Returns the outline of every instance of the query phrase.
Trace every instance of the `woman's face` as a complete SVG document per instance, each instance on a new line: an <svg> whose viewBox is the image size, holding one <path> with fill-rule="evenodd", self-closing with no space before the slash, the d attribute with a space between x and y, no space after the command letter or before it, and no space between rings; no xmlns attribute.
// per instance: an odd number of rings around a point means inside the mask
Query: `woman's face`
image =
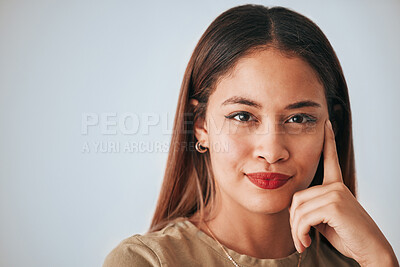
<svg viewBox="0 0 400 267"><path fill-rule="evenodd" d="M279 212L289 207L293 194L308 187L315 175L323 147L325 121L328 117L327 105L322 85L313 69L303 60L297 57L290 57L273 48L254 53L239 60L232 72L221 78L209 100L204 123L200 128L196 126L196 138L204 141L201 145L208 146L217 189L217 197L223 205L258 213L270 214ZM265 189L253 183L246 174L258 172L278 172L292 177L283 185L274 189Z"/></svg>

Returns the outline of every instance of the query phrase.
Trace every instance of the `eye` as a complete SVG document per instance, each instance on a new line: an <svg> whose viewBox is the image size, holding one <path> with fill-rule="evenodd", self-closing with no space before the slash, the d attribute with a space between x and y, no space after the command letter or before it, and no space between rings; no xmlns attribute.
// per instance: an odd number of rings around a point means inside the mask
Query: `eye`
<svg viewBox="0 0 400 267"><path fill-rule="evenodd" d="M300 113L302 114L297 114L291 117L288 121L288 122L292 122L300 124L311 123L315 123L317 119L315 117L308 114L306 114Z"/></svg>
<svg viewBox="0 0 400 267"><path fill-rule="evenodd" d="M256 118L251 114L250 113L241 111L242 112L236 112L230 115L224 116L228 119L233 119L239 122L245 123L246 122L251 122L256 121Z"/></svg>

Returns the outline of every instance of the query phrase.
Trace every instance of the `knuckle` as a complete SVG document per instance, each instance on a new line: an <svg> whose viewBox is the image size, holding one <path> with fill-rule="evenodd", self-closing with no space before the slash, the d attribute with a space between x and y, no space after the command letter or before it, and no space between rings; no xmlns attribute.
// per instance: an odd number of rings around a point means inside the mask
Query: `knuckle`
<svg viewBox="0 0 400 267"><path fill-rule="evenodd" d="M297 193L295 193L292 198L292 208L290 209L294 209L292 210L296 209L298 201L298 196L295 194Z"/></svg>
<svg viewBox="0 0 400 267"><path fill-rule="evenodd" d="M330 197L332 202L337 203L341 201L342 199L342 195L340 191L336 190L330 192Z"/></svg>
<svg viewBox="0 0 400 267"><path fill-rule="evenodd" d="M345 191L346 187L343 182L335 182L333 183L332 183L329 185L331 190L334 191L342 192Z"/></svg>
<svg viewBox="0 0 400 267"><path fill-rule="evenodd" d="M347 189L345 188L347 188L343 182L335 182L334 184L335 188L338 188L336 189L343 191Z"/></svg>
<svg viewBox="0 0 400 267"><path fill-rule="evenodd" d="M301 193L298 192L294 193L292 200L292 206L295 207L300 203L300 194Z"/></svg>
<svg viewBox="0 0 400 267"><path fill-rule="evenodd" d="M335 214L339 214L341 210L341 208L339 202L331 202L333 203L329 204L329 207L331 211Z"/></svg>

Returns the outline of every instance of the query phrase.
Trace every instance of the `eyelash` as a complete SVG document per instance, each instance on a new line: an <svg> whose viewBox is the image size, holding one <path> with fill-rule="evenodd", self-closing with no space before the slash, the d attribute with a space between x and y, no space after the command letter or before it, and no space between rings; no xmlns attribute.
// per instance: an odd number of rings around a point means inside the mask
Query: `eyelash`
<svg viewBox="0 0 400 267"><path fill-rule="evenodd" d="M240 123L254 123L257 119L245 121L240 121L233 118L239 115L246 115L254 118L255 117L251 114L247 112L242 111L240 112L236 112L230 115L225 116L225 118L230 119L232 119ZM314 123L318 120L315 117L308 114L302 113L298 113L289 118L288 120L290 120L295 117L300 116L306 119L306 121L298 124L313 123Z"/></svg>

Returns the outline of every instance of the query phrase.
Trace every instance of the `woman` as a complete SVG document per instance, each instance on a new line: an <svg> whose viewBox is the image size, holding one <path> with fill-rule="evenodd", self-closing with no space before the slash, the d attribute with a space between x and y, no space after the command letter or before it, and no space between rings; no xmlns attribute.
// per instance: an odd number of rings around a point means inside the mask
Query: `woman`
<svg viewBox="0 0 400 267"><path fill-rule="evenodd" d="M353 150L351 113L347 87L339 62L329 42L319 28L312 21L297 13L282 7L269 8L258 5L245 5L230 9L215 19L202 36L194 51L186 70L181 88L165 176L158 202L149 232L143 235L135 235L121 242L106 258L104 266L357 266L399 266L391 246L372 219L356 200L354 155Z"/></svg>

